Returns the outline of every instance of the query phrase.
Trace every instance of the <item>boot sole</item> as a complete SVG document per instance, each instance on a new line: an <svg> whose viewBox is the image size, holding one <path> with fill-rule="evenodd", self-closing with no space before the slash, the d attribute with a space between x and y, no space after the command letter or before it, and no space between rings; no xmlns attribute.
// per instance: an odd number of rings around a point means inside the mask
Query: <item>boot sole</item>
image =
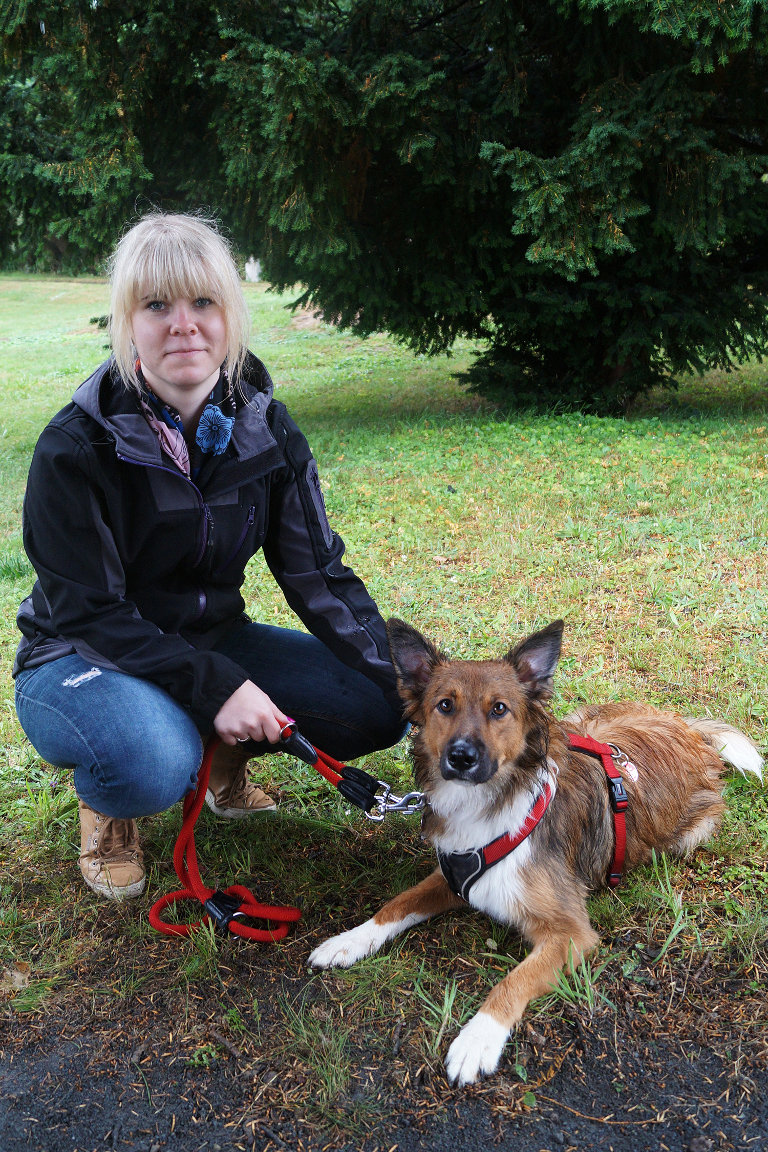
<svg viewBox="0 0 768 1152"><path fill-rule="evenodd" d="M217 806L213 792L209 789L206 793L205 801L208 807L219 817L228 820L236 820L246 818L264 813L270 813L276 811L277 807L275 802L256 808L245 809L241 808L225 808Z"/></svg>
<svg viewBox="0 0 768 1152"><path fill-rule="evenodd" d="M146 876L127 886L117 888L113 886L100 885L95 881L91 880L82 873L84 881L89 888L97 894L107 899L117 902L134 898L142 894L146 883Z"/></svg>

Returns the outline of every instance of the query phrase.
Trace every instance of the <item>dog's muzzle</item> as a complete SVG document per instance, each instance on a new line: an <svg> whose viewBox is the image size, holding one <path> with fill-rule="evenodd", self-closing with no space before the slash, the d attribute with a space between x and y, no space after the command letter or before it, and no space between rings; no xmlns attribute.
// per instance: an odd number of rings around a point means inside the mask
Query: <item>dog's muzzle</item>
<svg viewBox="0 0 768 1152"><path fill-rule="evenodd" d="M487 750L483 742L471 737L455 737L448 744L441 755L440 768L443 778L447 780L461 780L474 784L484 783L496 772L497 764L488 755Z"/></svg>

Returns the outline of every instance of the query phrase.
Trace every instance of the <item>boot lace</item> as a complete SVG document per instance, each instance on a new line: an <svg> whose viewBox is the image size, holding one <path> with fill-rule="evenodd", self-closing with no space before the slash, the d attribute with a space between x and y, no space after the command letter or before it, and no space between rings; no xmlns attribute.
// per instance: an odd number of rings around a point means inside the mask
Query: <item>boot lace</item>
<svg viewBox="0 0 768 1152"><path fill-rule="evenodd" d="M128 820L106 817L101 817L96 856L99 861L109 863L126 863L138 861L139 846L137 826L135 820Z"/></svg>
<svg viewBox="0 0 768 1152"><path fill-rule="evenodd" d="M264 796L263 791L252 779L246 763L238 774L232 785L229 799L231 803L237 800L243 799L243 806L247 807L251 799L257 799Z"/></svg>

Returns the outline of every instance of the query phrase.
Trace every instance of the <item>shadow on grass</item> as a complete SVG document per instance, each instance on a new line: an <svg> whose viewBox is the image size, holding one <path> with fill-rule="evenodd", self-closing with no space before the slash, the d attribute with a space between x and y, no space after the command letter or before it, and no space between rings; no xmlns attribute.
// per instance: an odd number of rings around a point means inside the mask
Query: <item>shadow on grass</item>
<svg viewBox="0 0 768 1152"><path fill-rule="evenodd" d="M309 389L276 388L276 398L284 402L305 432L312 437L332 431L337 435L365 429L377 433L428 422L439 425L460 423L483 415L492 417L497 410L491 403L464 391L454 379L455 361L442 357L433 362L424 362L414 374L412 361L402 358L391 368L378 369L370 377L328 383Z"/></svg>
<svg viewBox="0 0 768 1152"><path fill-rule="evenodd" d="M315 437L333 429L337 435L365 429L375 433L415 426L454 426L486 419L504 422L527 421L547 413L507 407L466 391L453 377L463 360L469 360L469 354L447 360L444 356L432 362L426 361L414 375L412 364L397 363L396 374L387 380L390 370L377 371L372 377L295 393L279 390L278 397L286 402L307 433ZM677 390L658 388L639 398L626 418L627 422L656 416L663 420L712 419L753 419L768 415L768 363L728 373L719 371L685 378Z"/></svg>
<svg viewBox="0 0 768 1152"><path fill-rule="evenodd" d="M653 415L674 418L704 417L709 418L738 418L760 417L768 412L768 363L748 365L734 372L713 371L701 376L685 377L676 391L658 388L638 400L632 411L632 417L645 417Z"/></svg>

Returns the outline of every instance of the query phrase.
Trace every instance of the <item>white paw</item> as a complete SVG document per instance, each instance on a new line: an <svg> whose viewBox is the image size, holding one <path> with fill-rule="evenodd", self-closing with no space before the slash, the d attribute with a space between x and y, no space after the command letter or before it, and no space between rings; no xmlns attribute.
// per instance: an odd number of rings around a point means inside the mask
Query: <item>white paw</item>
<svg viewBox="0 0 768 1152"><path fill-rule="evenodd" d="M357 961L375 952L387 938L387 933L371 919L358 927L330 938L318 946L309 956L309 964L318 968L349 967Z"/></svg>
<svg viewBox="0 0 768 1152"><path fill-rule="evenodd" d="M496 1069L509 1034L508 1030L496 1021L490 1014L479 1011L463 1028L450 1047L446 1059L446 1071L450 1082L461 1087L474 1082L482 1075L492 1074Z"/></svg>

